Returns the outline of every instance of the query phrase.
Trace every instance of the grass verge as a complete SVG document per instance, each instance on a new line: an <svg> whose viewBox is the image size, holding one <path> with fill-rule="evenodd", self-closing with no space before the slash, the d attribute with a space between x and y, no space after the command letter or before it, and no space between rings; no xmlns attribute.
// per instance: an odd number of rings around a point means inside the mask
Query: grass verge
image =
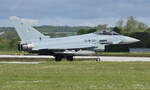
<svg viewBox="0 0 150 90"><path fill-rule="evenodd" d="M0 64L0 90L137 90L141 89L144 90L149 90L150 88L150 77L149 79L150 73L150 63L148 62L105 62L85 61L79 61L67 62L65 61L61 62L57 62L51 61L47 63L37 64Z"/></svg>

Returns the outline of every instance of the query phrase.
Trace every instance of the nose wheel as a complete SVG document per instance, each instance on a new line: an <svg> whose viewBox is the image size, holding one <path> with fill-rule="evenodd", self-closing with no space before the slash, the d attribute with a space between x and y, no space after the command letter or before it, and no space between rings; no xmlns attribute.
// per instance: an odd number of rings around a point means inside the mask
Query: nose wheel
<svg viewBox="0 0 150 90"><path fill-rule="evenodd" d="M99 62L101 61L101 59L97 52L96 53L96 57L97 55L96 61Z"/></svg>
<svg viewBox="0 0 150 90"><path fill-rule="evenodd" d="M98 62L102 61L101 60L100 57L96 58L97 63Z"/></svg>

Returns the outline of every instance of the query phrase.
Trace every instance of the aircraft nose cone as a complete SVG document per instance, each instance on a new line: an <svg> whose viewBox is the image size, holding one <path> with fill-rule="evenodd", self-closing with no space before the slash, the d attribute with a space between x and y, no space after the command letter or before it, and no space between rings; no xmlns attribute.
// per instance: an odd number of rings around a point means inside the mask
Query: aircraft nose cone
<svg viewBox="0 0 150 90"><path fill-rule="evenodd" d="M127 44L136 43L134 42L138 42L141 41L135 38L129 37L125 37L125 43Z"/></svg>
<svg viewBox="0 0 150 90"><path fill-rule="evenodd" d="M132 42L134 43L135 42L139 42L140 40L133 38Z"/></svg>

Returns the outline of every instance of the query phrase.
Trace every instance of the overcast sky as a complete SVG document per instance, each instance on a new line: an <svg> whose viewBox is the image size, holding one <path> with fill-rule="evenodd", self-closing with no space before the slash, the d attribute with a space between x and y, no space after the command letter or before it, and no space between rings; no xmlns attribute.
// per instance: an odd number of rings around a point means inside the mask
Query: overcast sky
<svg viewBox="0 0 150 90"><path fill-rule="evenodd" d="M150 0L0 0L0 26L11 26L9 19L10 16L17 16L22 18L26 18L32 22L36 23L38 22L37 26L38 25L66 25L77 26L82 25L94 26L100 24L107 24L113 26L115 25L118 20L122 18L125 19L129 16L133 16L138 20L143 22L149 25L150 27Z"/></svg>

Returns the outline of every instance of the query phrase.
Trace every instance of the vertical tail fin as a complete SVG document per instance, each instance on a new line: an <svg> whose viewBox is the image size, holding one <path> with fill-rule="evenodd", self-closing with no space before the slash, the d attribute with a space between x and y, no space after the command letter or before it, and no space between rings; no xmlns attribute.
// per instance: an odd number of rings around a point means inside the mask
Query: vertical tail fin
<svg viewBox="0 0 150 90"><path fill-rule="evenodd" d="M18 33L19 36L22 41L23 42L35 40L42 40L40 39L44 38L48 36L45 36L41 33L35 29L31 26L22 22L20 18L19 20L19 18L15 16L11 16L10 19L12 21L17 33Z"/></svg>

